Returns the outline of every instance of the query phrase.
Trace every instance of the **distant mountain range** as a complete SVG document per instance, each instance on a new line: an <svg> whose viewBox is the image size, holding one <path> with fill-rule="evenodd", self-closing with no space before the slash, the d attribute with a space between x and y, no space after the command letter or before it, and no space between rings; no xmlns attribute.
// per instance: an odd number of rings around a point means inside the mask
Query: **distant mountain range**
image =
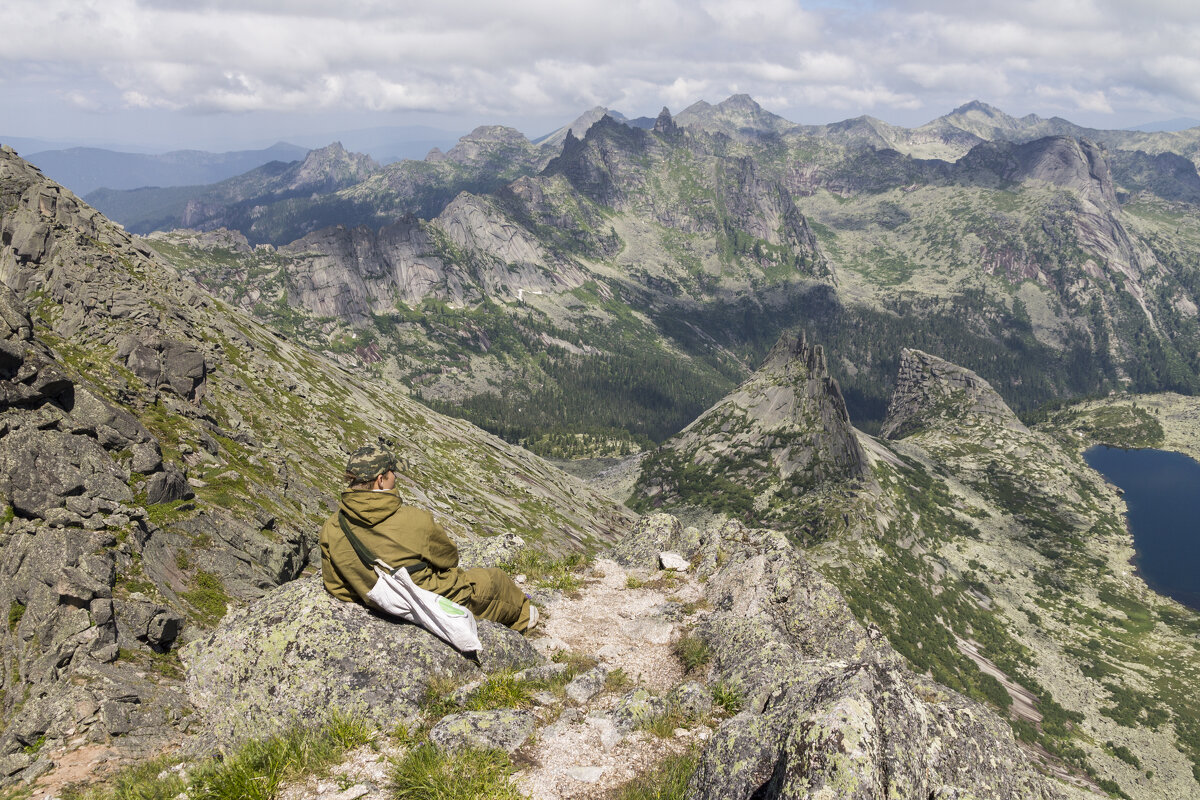
<svg viewBox="0 0 1200 800"><path fill-rule="evenodd" d="M248 171L272 161L289 162L302 158L307 150L296 145L280 142L266 149L216 153L194 150L182 150L159 154L126 153L97 148L80 147L27 154L27 160L39 167L45 175L68 187L81 196L101 188L117 190L130 190L148 186L169 187L214 183Z"/></svg>

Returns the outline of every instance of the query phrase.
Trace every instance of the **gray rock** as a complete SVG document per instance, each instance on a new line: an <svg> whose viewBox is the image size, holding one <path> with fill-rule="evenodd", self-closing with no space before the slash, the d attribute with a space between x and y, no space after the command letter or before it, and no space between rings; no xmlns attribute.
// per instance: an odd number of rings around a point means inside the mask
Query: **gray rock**
<svg viewBox="0 0 1200 800"><path fill-rule="evenodd" d="M182 628L184 621L180 614L156 603L143 600L117 599L113 601L113 612L116 616L118 641L122 647L133 649L148 647L157 652L169 650Z"/></svg>
<svg viewBox="0 0 1200 800"><path fill-rule="evenodd" d="M483 647L477 665L423 629L374 614L361 606L336 600L326 593L319 576L289 582L246 608L231 613L214 633L181 649L188 667L187 692L203 715L205 728L215 740L232 741L281 729L296 718L317 719L333 708L359 713L384 728L416 714L430 681L437 676L465 682L483 672L523 669L542 661L526 640L512 630L480 619L479 632Z"/></svg>
<svg viewBox="0 0 1200 800"><path fill-rule="evenodd" d="M666 514L652 514L644 517L637 522L632 531L621 539L613 549L612 558L623 566L628 568L657 569L659 562L659 553L670 549L681 541L683 528L676 517Z"/></svg>
<svg viewBox="0 0 1200 800"><path fill-rule="evenodd" d="M709 692L700 684L693 682L686 682L674 688L668 695L667 699L669 704L677 708L690 718L698 718L707 715L712 709L713 701Z"/></svg>
<svg viewBox="0 0 1200 800"><path fill-rule="evenodd" d="M608 668L603 665L599 665L577 676L566 685L565 690L567 697L574 702L581 705L585 704L598 694L604 689L606 679L609 672Z"/></svg>
<svg viewBox="0 0 1200 800"><path fill-rule="evenodd" d="M690 566L690 562L685 558L677 553L669 551L660 552L658 557L659 565L663 570L682 571L687 571Z"/></svg>
<svg viewBox="0 0 1200 800"><path fill-rule="evenodd" d="M99 498L122 503L132 502L133 496L126 483L128 475L97 442L89 437L45 430L22 430L0 439L0 495L7 496L19 515L46 519L51 510L66 507L67 498L78 495L88 498Z"/></svg>
<svg viewBox="0 0 1200 800"><path fill-rule="evenodd" d="M33 763L33 757L23 752L14 753L0 756L0 778L8 777L16 774L25 769Z"/></svg>
<svg viewBox="0 0 1200 800"><path fill-rule="evenodd" d="M531 712L517 709L502 709L489 711L462 712L445 716L430 730L430 739L442 750L453 752L463 749L501 749L511 753L517 750L532 736L537 724L536 718Z"/></svg>
<svg viewBox="0 0 1200 800"><path fill-rule="evenodd" d="M16 342L27 342L32 340L33 326L25 305L7 285L0 281L0 340L12 340Z"/></svg>
<svg viewBox="0 0 1200 800"><path fill-rule="evenodd" d="M150 446L161 464L161 453L157 453L157 446L148 430L133 415L106 402L84 387L76 387L69 403L65 403L71 432L93 435L106 450L114 451L136 446L144 448ZM148 472L153 470L134 469L140 472Z"/></svg>
<svg viewBox="0 0 1200 800"><path fill-rule="evenodd" d="M631 731L665 714L669 708L667 702L664 698L653 695L646 688L636 688L627 693L608 715L617 730L623 733Z"/></svg>
<svg viewBox="0 0 1200 800"><path fill-rule="evenodd" d="M53 769L55 765L53 761L46 756L39 756L35 762L21 773L21 780L26 784L32 784L40 777Z"/></svg>
<svg viewBox="0 0 1200 800"><path fill-rule="evenodd" d="M203 352L194 346L165 336L149 329L140 337L126 337L118 347L117 356L124 359L125 366L144 381L152 389L167 390L187 400L199 402L204 393L208 370Z"/></svg>
<svg viewBox="0 0 1200 800"><path fill-rule="evenodd" d="M152 474L145 482L146 501L147 505L151 505L187 499L194 497L194 493L183 473L176 467L169 465L162 471Z"/></svg>
<svg viewBox="0 0 1200 800"><path fill-rule="evenodd" d="M519 672L514 675L515 679L521 681L549 681L562 674L568 669L568 665L560 662L551 662L526 669Z"/></svg>

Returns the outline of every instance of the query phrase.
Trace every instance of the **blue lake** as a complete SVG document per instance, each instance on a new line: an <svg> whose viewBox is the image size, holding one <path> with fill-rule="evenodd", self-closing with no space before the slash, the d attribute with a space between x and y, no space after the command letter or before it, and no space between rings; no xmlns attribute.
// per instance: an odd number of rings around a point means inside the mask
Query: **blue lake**
<svg viewBox="0 0 1200 800"><path fill-rule="evenodd" d="M1135 563L1139 573L1152 589L1200 611L1200 463L1178 453L1150 449L1128 450L1099 446L1085 452L1084 457L1088 464L1125 492L1124 498L1128 508L1128 520L1137 552Z"/></svg>

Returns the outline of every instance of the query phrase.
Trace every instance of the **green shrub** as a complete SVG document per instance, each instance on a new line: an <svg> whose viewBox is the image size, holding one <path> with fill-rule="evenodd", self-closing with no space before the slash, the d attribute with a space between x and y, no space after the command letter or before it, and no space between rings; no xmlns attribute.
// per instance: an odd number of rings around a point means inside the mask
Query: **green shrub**
<svg viewBox="0 0 1200 800"><path fill-rule="evenodd" d="M13 599L8 612L8 627L11 632L15 632L17 629L26 609L25 605Z"/></svg>
<svg viewBox="0 0 1200 800"><path fill-rule="evenodd" d="M605 689L611 691L618 691L633 683L630 677L622 668L618 667L606 674L605 679Z"/></svg>

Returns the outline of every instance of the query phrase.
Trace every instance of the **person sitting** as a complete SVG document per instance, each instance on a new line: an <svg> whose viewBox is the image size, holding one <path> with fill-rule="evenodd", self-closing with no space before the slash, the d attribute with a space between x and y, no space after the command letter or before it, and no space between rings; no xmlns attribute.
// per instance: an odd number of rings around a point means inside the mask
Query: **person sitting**
<svg viewBox="0 0 1200 800"><path fill-rule="evenodd" d="M344 522L367 550L394 568L405 566L415 584L468 608L477 617L493 620L524 634L537 624L537 610L503 570L496 568L460 569L458 548L427 510L402 504L396 487L397 458L381 446L366 446L354 452L348 460L345 477L348 486L341 494L338 511L327 520L320 533L323 583L328 592L340 600L370 605L366 597L378 578L374 571L363 562L343 530Z"/></svg>

